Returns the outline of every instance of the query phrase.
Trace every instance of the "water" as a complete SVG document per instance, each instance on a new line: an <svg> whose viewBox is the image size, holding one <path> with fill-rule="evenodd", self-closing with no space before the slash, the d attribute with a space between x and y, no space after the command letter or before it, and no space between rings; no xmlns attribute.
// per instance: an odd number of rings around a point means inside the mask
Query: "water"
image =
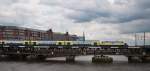
<svg viewBox="0 0 150 71"><path fill-rule="evenodd" d="M95 64L91 63L91 57L93 56L85 56L81 57L78 57L76 58L76 62L74 63L65 63L64 59L66 58L57 58L47 59L50 61L40 62L24 62L8 61L1 61L0 64L0 71L150 71L150 63L129 63L127 62L127 58L123 56L110 56L113 57L115 61L114 62L113 64Z"/></svg>

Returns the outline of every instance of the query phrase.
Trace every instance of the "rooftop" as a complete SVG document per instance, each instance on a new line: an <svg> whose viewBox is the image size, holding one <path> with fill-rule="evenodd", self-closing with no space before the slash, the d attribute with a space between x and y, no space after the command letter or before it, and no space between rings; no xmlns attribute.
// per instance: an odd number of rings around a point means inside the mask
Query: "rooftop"
<svg viewBox="0 0 150 71"><path fill-rule="evenodd" d="M0 25L0 28L4 28L15 29L25 30L36 31L45 33L45 32L49 31L53 32L52 30L53 29L46 30L48 31L36 29L30 28L21 27L15 26L6 26ZM55 32L53 33L62 35L66 34L69 34L70 35L68 32L62 33L64 32ZM71 35L73 36L78 36L76 35Z"/></svg>

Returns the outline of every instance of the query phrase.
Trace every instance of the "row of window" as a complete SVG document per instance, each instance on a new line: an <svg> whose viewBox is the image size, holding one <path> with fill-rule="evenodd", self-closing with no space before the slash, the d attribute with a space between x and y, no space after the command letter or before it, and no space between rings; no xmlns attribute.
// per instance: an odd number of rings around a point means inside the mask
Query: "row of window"
<svg viewBox="0 0 150 71"><path fill-rule="evenodd" d="M65 34L55 34L57 33L52 34L52 32L47 32L41 31L43 32L37 31L26 30L22 30L18 29L18 30L8 28L2 29L0 27L0 39L1 37L0 41L2 39L9 40L13 39L20 40L69 40L67 39L71 40L75 40L77 39L71 36L67 37L66 36Z"/></svg>
<svg viewBox="0 0 150 71"><path fill-rule="evenodd" d="M27 36L19 35L15 36L11 35L6 34L8 35L4 34L6 35L0 35L0 37L1 37L6 40L17 39L21 40L19 39L26 40L24 39L28 40L26 39L34 40L75 40L77 39L72 37L68 37L68 39L67 38L67 37L61 35L53 36L44 36L40 37L34 36Z"/></svg>

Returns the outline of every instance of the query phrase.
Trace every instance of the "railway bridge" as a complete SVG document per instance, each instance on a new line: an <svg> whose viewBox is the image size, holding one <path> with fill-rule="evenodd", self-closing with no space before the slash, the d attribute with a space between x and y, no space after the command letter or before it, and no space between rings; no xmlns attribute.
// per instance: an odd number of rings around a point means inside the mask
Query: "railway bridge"
<svg viewBox="0 0 150 71"><path fill-rule="evenodd" d="M127 57L128 57L128 61L131 62L137 61L140 62L146 62L150 60L150 47L149 45L141 46L129 46L126 44L121 45L117 44L118 45L106 44L99 44L93 43L93 45L89 44L70 44L72 43L66 44L61 43L51 44L38 44L35 42L34 41L32 45L25 42L25 44L13 43L12 42L10 43L1 42L0 45L0 55L3 56L7 56L11 58L12 59L22 59L33 58L43 60L46 58L51 57L66 57L66 61L75 61L75 56L90 55L94 55L92 59L92 61L96 58L98 60L105 55L123 55Z"/></svg>

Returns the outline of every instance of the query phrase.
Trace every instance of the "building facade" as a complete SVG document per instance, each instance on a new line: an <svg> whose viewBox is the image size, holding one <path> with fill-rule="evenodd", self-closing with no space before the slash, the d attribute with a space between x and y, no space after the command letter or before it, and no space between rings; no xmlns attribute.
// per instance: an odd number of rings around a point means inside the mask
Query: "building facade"
<svg viewBox="0 0 150 71"><path fill-rule="evenodd" d="M28 28L19 27L13 26L0 26L0 40L30 40L34 41L35 39L35 41L39 40L43 40L56 41L62 41L66 40L71 41L75 41L81 39L81 36L74 35L70 35L68 32L64 33L53 32L52 29L46 30L48 31L34 29Z"/></svg>

